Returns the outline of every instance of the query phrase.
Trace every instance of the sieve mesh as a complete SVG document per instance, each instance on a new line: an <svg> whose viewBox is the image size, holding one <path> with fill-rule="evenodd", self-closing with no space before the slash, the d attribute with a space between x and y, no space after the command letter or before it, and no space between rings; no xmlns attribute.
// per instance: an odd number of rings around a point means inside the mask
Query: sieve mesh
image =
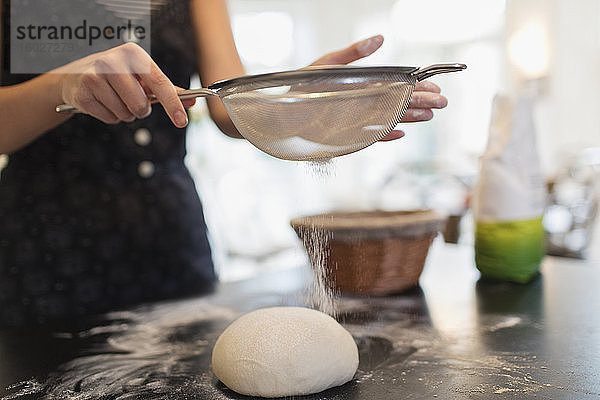
<svg viewBox="0 0 600 400"><path fill-rule="evenodd" d="M323 77L282 81L274 80L253 81L246 85L237 83L234 90L219 91L221 99L236 127L242 135L256 147L273 156L284 159L302 161L322 160L354 152L369 146L389 133L400 121L407 107L417 79L409 73L380 74L376 76L360 77L330 73Z"/></svg>

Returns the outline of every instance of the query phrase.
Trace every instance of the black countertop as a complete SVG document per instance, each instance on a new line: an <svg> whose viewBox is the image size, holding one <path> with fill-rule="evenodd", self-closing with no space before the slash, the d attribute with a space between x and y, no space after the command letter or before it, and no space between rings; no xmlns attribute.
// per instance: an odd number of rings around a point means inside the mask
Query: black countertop
<svg viewBox="0 0 600 400"><path fill-rule="evenodd" d="M354 380L343 386L301 399L529 399L600 399L600 263L548 257L543 264L541 276L526 285L482 282L473 264L472 249L436 241L430 253L420 287L402 295L377 298L345 297L338 302L339 319L354 336L359 346L360 366ZM274 272L243 282L222 284L213 295L200 298L158 303L106 315L69 328L20 331L0 331L0 395L7 399L49 398L54 399L244 399L219 383L210 371L210 354L216 338L231 321L242 313L261 307L277 305L302 305L305 301L305 289L310 276L307 267Z"/></svg>

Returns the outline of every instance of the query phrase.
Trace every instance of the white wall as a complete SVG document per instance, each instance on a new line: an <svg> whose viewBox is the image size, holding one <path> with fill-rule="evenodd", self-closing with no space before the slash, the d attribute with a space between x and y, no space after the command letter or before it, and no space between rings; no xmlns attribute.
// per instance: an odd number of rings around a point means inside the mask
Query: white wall
<svg viewBox="0 0 600 400"><path fill-rule="evenodd" d="M553 49L547 97L547 108L544 115L548 124L543 143L543 151L545 166L550 170L568 152L579 151L587 146L600 146L600 0L580 0L573 2L554 0L549 2L552 11L551 38Z"/></svg>
<svg viewBox="0 0 600 400"><path fill-rule="evenodd" d="M600 0L579 0L575 1L553 0L513 0L508 2L506 36L507 40L521 27L533 21L540 21L547 30L549 48L550 52L548 70L539 83L540 87L537 118L537 124L540 153L544 171L552 176L568 156L587 147L600 145ZM506 67L512 91L517 90L523 78L522 72L508 61Z"/></svg>

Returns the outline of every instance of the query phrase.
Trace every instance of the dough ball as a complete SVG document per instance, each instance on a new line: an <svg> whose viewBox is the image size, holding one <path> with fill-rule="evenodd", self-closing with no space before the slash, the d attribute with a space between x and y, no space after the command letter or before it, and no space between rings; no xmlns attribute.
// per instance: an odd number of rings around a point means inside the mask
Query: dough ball
<svg viewBox="0 0 600 400"><path fill-rule="evenodd" d="M297 307L276 307L257 310L242 316L231 324L218 339L212 352L212 367L215 374L226 386L240 394L265 397L279 397L301 395L316 393L345 383L352 379L357 369L359 360L357 346L349 332L330 316L315 310Z"/></svg>

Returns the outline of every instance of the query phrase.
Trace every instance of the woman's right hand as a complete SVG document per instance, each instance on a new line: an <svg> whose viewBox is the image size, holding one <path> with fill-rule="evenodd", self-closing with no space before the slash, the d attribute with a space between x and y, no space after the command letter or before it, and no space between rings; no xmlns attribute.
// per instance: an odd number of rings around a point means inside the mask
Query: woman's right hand
<svg viewBox="0 0 600 400"><path fill-rule="evenodd" d="M77 107L81 111L90 115L108 124L113 124L123 121L130 122L137 118L146 118L151 112L151 106L147 96L153 94L162 105L176 127L187 126L188 120L184 106L191 106L195 101L181 101L177 95L177 89L160 69L145 50L133 43L127 43L109 50L91 55L52 71L61 74L59 80L59 92L64 103Z"/></svg>

